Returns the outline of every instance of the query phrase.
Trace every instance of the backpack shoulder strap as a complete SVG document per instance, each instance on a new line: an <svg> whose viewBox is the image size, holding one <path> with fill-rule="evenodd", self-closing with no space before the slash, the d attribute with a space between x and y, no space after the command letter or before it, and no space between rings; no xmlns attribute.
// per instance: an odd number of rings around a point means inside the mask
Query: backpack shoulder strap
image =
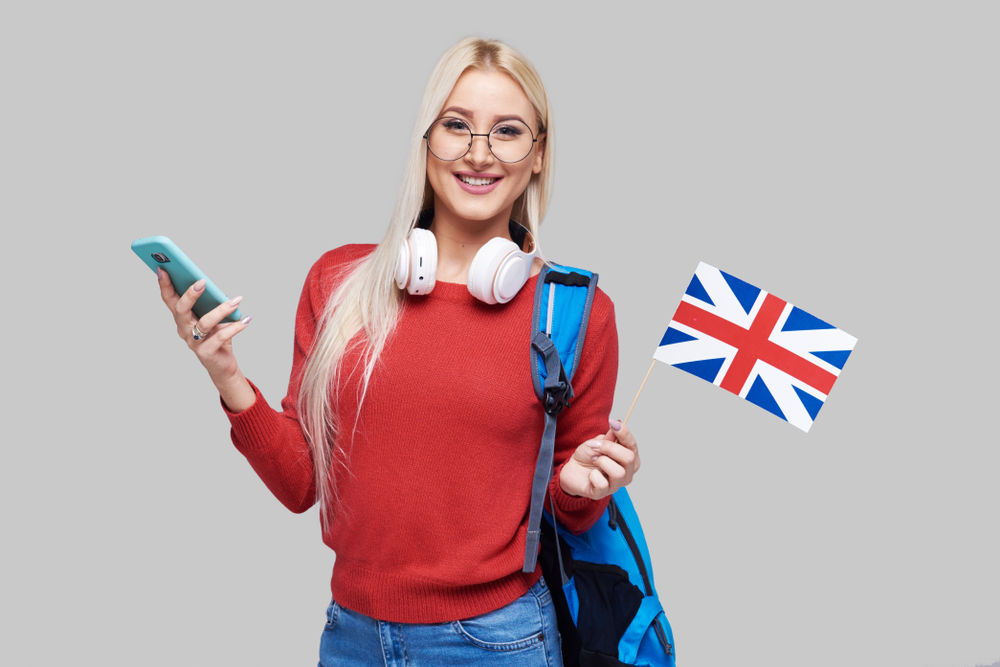
<svg viewBox="0 0 1000 667"><path fill-rule="evenodd" d="M573 396L571 381L582 352L587 325L598 279L597 274L580 269L557 265L543 267L538 277L532 319L531 344L531 365L532 379L536 394L545 407L545 424L533 481L524 566L523 572L534 572L538 554L543 503L552 472L557 417Z"/></svg>
<svg viewBox="0 0 1000 667"><path fill-rule="evenodd" d="M585 333L598 281L598 275L586 270L558 265L543 267L536 286L531 336L534 342L537 333L544 333L553 343L557 350L568 380L572 379L582 352ZM532 374L536 395L543 401L545 395L544 384L548 374L543 353L533 350Z"/></svg>

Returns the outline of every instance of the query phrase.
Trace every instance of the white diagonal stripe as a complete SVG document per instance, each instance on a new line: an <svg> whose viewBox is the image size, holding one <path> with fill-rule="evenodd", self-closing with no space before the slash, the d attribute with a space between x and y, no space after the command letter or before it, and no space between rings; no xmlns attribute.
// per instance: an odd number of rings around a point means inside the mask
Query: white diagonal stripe
<svg viewBox="0 0 1000 667"><path fill-rule="evenodd" d="M820 392L801 381L761 360L757 360L740 393L741 397L745 399L757 376L760 376L788 421L805 432L809 431L813 421L793 387L797 387L801 390L825 402L827 395Z"/></svg>
<svg viewBox="0 0 1000 667"><path fill-rule="evenodd" d="M720 270L701 262L696 270L696 275L715 305L710 305L685 293L682 300L712 313L745 329L749 328L763 303L768 292L761 290L749 314L745 312Z"/></svg>
<svg viewBox="0 0 1000 667"><path fill-rule="evenodd" d="M724 377L737 351L734 347L680 323L671 321L668 328L673 328L696 338L696 340L681 342L659 346L654 354L654 359L673 365L721 358L725 360L713 384L719 385Z"/></svg>
<svg viewBox="0 0 1000 667"><path fill-rule="evenodd" d="M772 342L785 348L810 362L839 377L841 369L809 353L823 351L832 351L853 350L858 339L837 328L794 331L781 331L793 308L792 304L786 304L784 310L769 338Z"/></svg>

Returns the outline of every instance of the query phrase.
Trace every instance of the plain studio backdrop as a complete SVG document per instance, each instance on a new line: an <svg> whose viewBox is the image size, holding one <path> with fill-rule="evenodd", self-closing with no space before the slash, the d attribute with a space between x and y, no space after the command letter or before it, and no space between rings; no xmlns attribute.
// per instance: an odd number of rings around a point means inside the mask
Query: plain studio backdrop
<svg viewBox="0 0 1000 667"><path fill-rule="evenodd" d="M255 320L234 342L242 368L275 407L284 395L291 362L294 309L308 268L328 248L381 239L392 209L422 90L435 61L454 41L471 34L504 39L533 61L547 84L556 119L556 190L540 239L550 259L593 269L616 305L621 351L614 417L623 418L696 265L701 260L763 288L858 337L858 344L809 434L691 375L657 363L629 423L640 441L643 465L629 490L644 521L657 583L684 667L839 665L969 667L1000 662L999 445L988 406L996 402L996 242L1000 99L998 6L987 2L645 4L425 3L408 5L232 2L110 3L10 2L0 9L0 206L5 303L3 357L1 662L6 665L306 665L316 663L334 556L321 542L317 509L293 516L274 499L230 442L228 424L207 374L179 339L150 272L128 247L138 237L162 234L173 238Z"/></svg>

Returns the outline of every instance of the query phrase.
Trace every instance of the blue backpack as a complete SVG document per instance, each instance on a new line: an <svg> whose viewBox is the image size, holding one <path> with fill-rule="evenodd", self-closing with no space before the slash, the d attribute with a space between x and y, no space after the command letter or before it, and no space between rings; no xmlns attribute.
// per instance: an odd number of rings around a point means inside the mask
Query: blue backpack
<svg viewBox="0 0 1000 667"><path fill-rule="evenodd" d="M538 277L532 322L531 363L535 391L545 407L545 427L533 482L524 571L533 572L538 560L552 595L557 614L565 667L614 667L622 665L676 666L672 632L656 593L648 549L637 514L624 486L612 495L605 513L589 530L577 537L554 520L554 502L551 514L542 507L552 472L557 417L573 396L571 380L581 354L598 276L588 271L555 265L544 267Z"/></svg>

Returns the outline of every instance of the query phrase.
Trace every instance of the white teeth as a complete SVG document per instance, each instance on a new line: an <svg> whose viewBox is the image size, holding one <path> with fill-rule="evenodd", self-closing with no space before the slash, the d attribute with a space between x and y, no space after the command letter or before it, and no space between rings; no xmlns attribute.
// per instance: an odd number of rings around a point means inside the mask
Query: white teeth
<svg viewBox="0 0 1000 667"><path fill-rule="evenodd" d="M459 178L464 182L471 185L476 186L480 186L489 185L493 183L498 179L494 178L475 178L464 175L459 175Z"/></svg>

